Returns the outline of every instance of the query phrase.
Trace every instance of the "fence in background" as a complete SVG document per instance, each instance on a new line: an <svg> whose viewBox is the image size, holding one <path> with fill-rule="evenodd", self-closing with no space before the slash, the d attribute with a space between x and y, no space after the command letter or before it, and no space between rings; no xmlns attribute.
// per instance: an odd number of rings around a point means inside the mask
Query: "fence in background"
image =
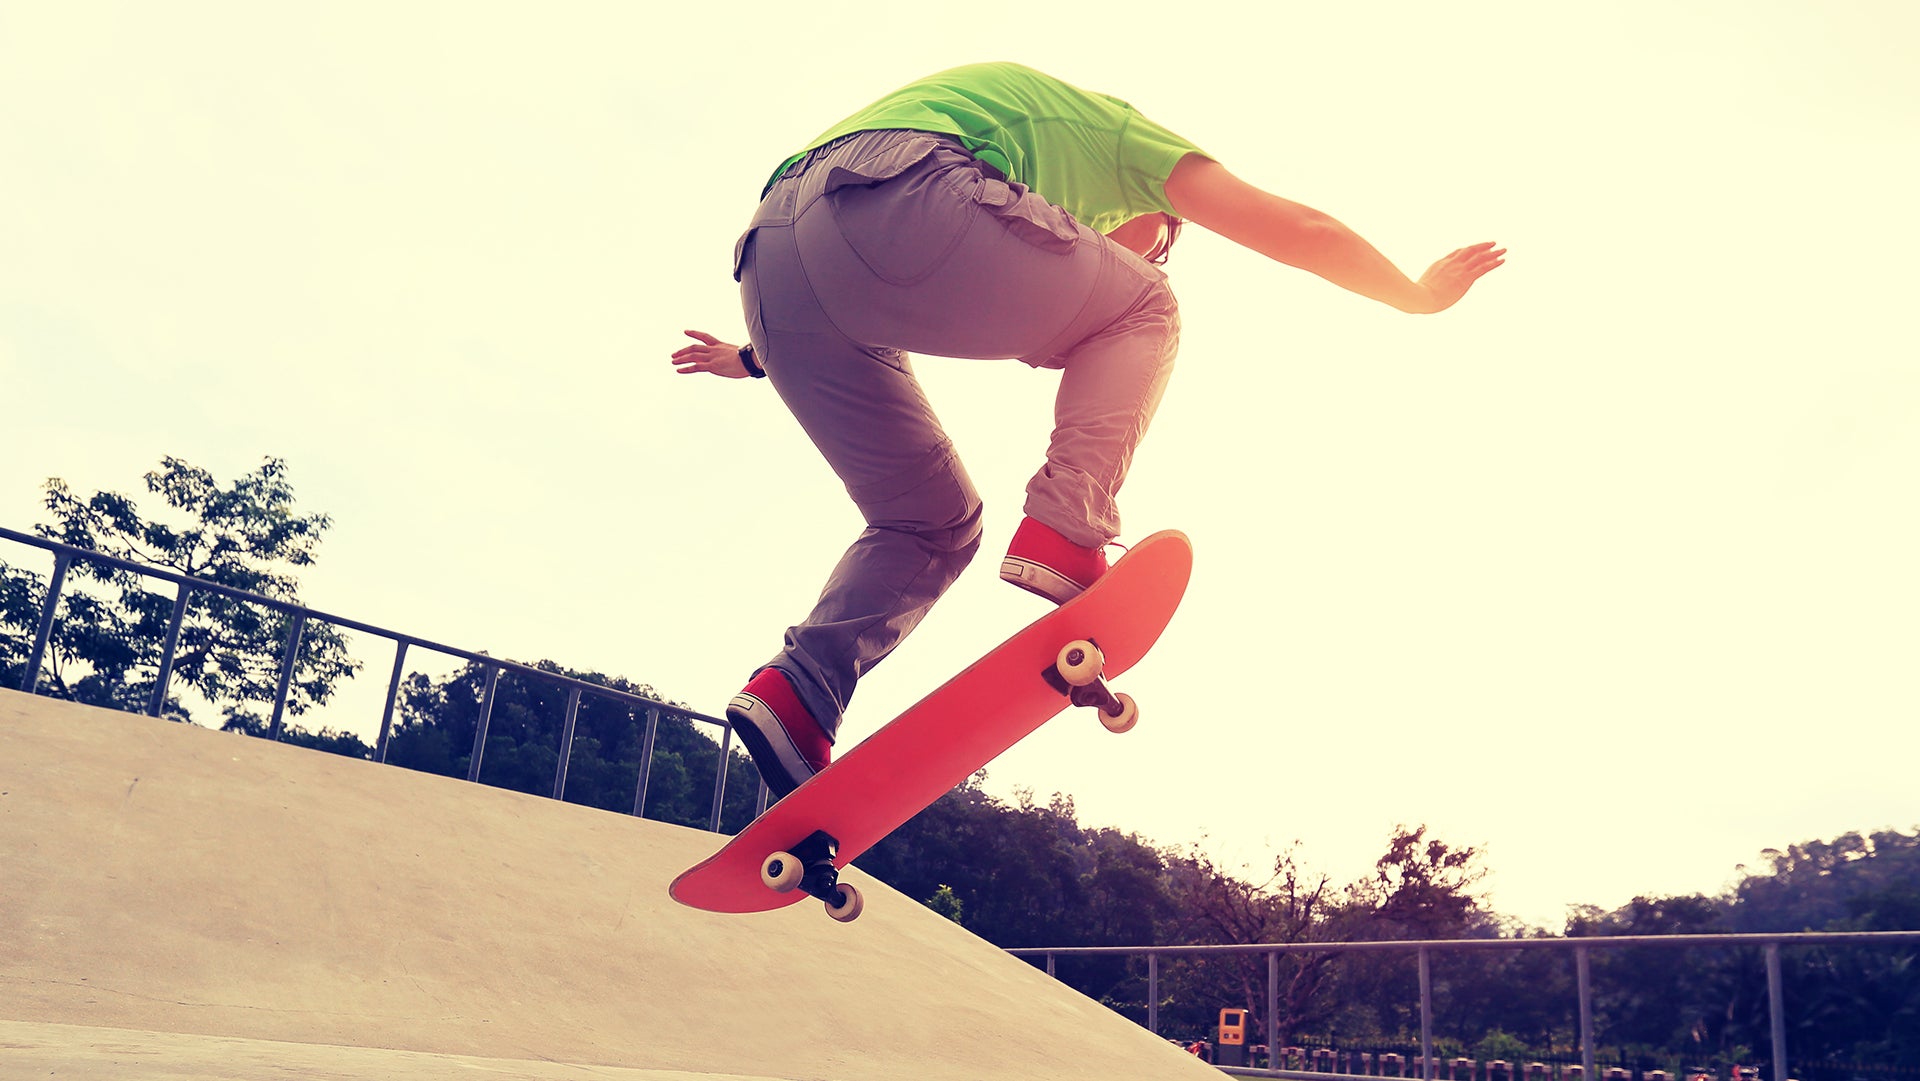
<svg viewBox="0 0 1920 1081"><path fill-rule="evenodd" d="M166 700L182 626L192 595L209 592L288 615L290 623L282 651L268 737L278 741L303 636L309 622L318 622L392 641L396 648L373 760L385 764L394 712L409 650L417 648L481 665L487 676L466 780L478 782L499 676L508 673L567 689L568 697L552 793L553 799L563 799L579 707L584 695L610 699L645 711L646 723L632 814L639 817L645 804L656 735L661 717L674 716L720 728L720 750L708 828L719 832L733 734L730 722L640 696L321 611L0 527L0 538L49 552L55 561L19 689L34 694L56 620L66 576L77 560L172 584L176 591L169 627L162 646L155 685L144 712L158 718ZM756 810L765 809L770 793L761 784Z"/></svg>
<svg viewBox="0 0 1920 1081"><path fill-rule="evenodd" d="M1057 956L1126 955L1147 957L1148 984L1146 1028L1158 1034L1159 958L1195 955L1264 955L1266 959L1266 1010L1269 1065L1264 1069L1224 1067L1225 1072L1246 1076L1291 1078L1297 1081L1338 1081L1355 1075L1282 1069L1277 1028L1280 955L1285 954L1324 954L1411 952L1417 957L1421 1027L1419 1064L1423 1081L1438 1081L1438 1063L1433 1053L1431 957L1436 952L1481 950L1570 950L1574 953L1582 1079L1597 1081L1590 960L1593 949L1654 946L1758 947L1764 951L1771 1027L1772 1081L1789 1081L1780 950L1782 946L1849 944L1882 947L1920 943L1920 931L1777 934L1716 934L1518 939L1496 939L1207 946L1147 946L1020 948L1006 951L1019 957L1044 958L1048 975L1054 976Z"/></svg>

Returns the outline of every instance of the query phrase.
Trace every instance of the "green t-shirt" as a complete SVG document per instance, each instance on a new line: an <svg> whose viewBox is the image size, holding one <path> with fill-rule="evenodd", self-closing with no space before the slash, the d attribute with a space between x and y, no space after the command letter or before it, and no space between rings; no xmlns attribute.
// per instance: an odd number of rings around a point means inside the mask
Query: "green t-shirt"
<svg viewBox="0 0 1920 1081"><path fill-rule="evenodd" d="M1164 183L1180 159L1200 148L1145 117L1123 100L1083 90L1019 64L999 62L958 67L908 84L827 130L774 172L774 178L810 150L854 132L893 128L955 135L978 158L1062 208L1091 229L1104 233L1134 217L1154 211L1174 213L1164 193Z"/></svg>

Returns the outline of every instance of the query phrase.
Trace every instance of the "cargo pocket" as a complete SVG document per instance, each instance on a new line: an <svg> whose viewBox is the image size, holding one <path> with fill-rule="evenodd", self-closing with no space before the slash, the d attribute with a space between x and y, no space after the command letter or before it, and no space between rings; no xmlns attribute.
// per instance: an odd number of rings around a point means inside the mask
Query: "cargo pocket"
<svg viewBox="0 0 1920 1081"><path fill-rule="evenodd" d="M922 281L944 263L970 227L975 211L941 175L968 160L962 153L931 138L906 139L855 165L832 165L823 193L841 236L874 275L889 284L904 286Z"/></svg>
<svg viewBox="0 0 1920 1081"><path fill-rule="evenodd" d="M1048 202L1022 185L984 176L973 196L979 204L1001 220L1013 234L1040 249L1061 254L1070 253L1081 238L1081 228L1070 213Z"/></svg>
<svg viewBox="0 0 1920 1081"><path fill-rule="evenodd" d="M762 314L759 284L756 278L744 275L752 256L752 245L753 230L749 229L736 244L734 278L739 283L743 313L747 326L749 341L756 344L756 348L762 351L762 368L767 360L766 345L767 338Z"/></svg>
<svg viewBox="0 0 1920 1081"><path fill-rule="evenodd" d="M737 282L741 281L743 267L748 245L754 233L754 228L748 228L738 239L734 248L732 278Z"/></svg>

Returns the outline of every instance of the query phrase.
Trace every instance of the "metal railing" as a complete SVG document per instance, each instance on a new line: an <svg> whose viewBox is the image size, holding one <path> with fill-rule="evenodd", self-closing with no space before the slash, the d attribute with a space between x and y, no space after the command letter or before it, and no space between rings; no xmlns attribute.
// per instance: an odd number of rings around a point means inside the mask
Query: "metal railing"
<svg viewBox="0 0 1920 1081"><path fill-rule="evenodd" d="M1159 959L1164 956L1239 954L1266 956L1266 1014L1270 1066L1265 1069L1222 1067L1224 1072L1244 1076L1289 1078L1298 1081L1329 1081L1345 1075L1279 1069L1278 1011L1279 959L1282 954L1320 954L1414 952L1418 966L1422 1072L1423 1081L1437 1081L1437 1064L1433 1050L1431 958L1433 952L1530 949L1572 950L1575 959L1578 1015L1583 1079L1595 1079L1595 1040L1589 958L1594 948L1715 946L1722 947L1759 947L1764 950L1772 1047L1772 1081L1789 1081L1780 947L1832 944L1873 945L1920 944L1920 931L1883 931L1774 934L1705 934L1560 938L1492 939L1187 946L1032 947L1007 949L1011 955L1029 958L1044 957L1048 976L1055 976L1055 957L1066 955L1146 956L1148 969L1147 1030L1158 1035Z"/></svg>
<svg viewBox="0 0 1920 1081"><path fill-rule="evenodd" d="M641 816L645 804L656 735L662 716L673 716L720 727L719 756L708 829L719 832L733 735L730 722L641 696L277 599L1 527L0 538L51 552L54 566L19 689L34 694L52 634L67 573L78 560L174 584L176 593L153 690L144 712L158 718L164 705L189 600L197 592L211 593L274 610L291 617L282 651L268 739L279 740L302 639L309 620L393 641L396 649L373 760L385 764L394 713L409 648L415 647L480 665L487 673L466 780L478 782L498 681L505 672L567 689L568 699L551 798L563 799L574 738L575 724L582 698L589 695L644 709L647 718L632 815ZM764 811L770 795L762 782L755 811Z"/></svg>

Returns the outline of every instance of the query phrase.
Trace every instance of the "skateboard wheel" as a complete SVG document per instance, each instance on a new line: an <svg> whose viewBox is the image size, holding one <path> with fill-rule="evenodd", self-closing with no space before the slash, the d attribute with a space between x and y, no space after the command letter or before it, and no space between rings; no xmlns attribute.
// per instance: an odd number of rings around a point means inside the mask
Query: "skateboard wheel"
<svg viewBox="0 0 1920 1081"><path fill-rule="evenodd" d="M839 899L838 905L830 900L825 903L828 916L839 922L850 922L859 916L863 908L863 899L859 891L851 884L841 883L834 888Z"/></svg>
<svg viewBox="0 0 1920 1081"><path fill-rule="evenodd" d="M1104 658L1097 646L1087 640L1075 640L1062 647L1056 658L1055 667L1061 678L1071 686L1087 686L1098 680L1104 668Z"/></svg>
<svg viewBox="0 0 1920 1081"><path fill-rule="evenodd" d="M1121 711L1116 715L1110 714L1104 709L1098 710L1102 724L1110 731L1116 733L1125 733L1134 727L1139 717L1139 709L1134 699L1125 693L1116 695Z"/></svg>
<svg viewBox="0 0 1920 1081"><path fill-rule="evenodd" d="M780 893L790 892L799 885L804 875L804 868L801 862L789 852L780 851L772 854L763 863L761 872L763 884Z"/></svg>

